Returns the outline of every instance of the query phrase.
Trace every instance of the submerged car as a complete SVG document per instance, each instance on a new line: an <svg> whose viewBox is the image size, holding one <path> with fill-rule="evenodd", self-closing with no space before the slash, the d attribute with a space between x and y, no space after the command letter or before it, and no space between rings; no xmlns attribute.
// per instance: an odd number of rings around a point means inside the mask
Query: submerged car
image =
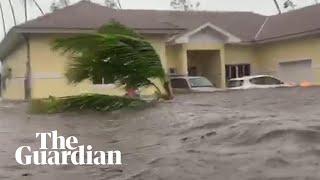
<svg viewBox="0 0 320 180"><path fill-rule="evenodd" d="M278 79L272 76L266 75L259 75L255 76L247 76L239 78L230 79L227 84L227 87L230 89L245 89L264 88L271 88L286 87L290 87L290 85L286 83L285 83Z"/></svg>
<svg viewBox="0 0 320 180"><path fill-rule="evenodd" d="M173 76L175 77L171 77L171 84L173 91L173 92L178 93L199 92L212 92L217 91L217 89L207 78L199 76Z"/></svg>

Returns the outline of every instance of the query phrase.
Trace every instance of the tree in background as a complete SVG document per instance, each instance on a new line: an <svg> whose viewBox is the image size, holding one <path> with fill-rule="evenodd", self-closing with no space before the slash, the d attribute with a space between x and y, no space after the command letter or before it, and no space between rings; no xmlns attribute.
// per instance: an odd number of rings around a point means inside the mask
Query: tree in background
<svg viewBox="0 0 320 180"><path fill-rule="evenodd" d="M12 15L14 21L14 25L18 25L17 24L14 8L12 2L12 0L8 0L9 2L10 7Z"/></svg>
<svg viewBox="0 0 320 180"><path fill-rule="evenodd" d="M20 0L22 3L24 7L25 17L25 22L29 21L28 20L28 4L32 4L36 5L37 9L41 12L42 15L44 15L44 12L41 7L36 0Z"/></svg>
<svg viewBox="0 0 320 180"><path fill-rule="evenodd" d="M79 83L88 79L94 83L105 84L116 84L120 86L125 86L127 92L143 87L150 86L154 86L160 94L161 92L157 85L151 79L159 79L168 92L165 93L171 97L171 94L167 78L161 64L160 58L150 43L146 41L138 34L132 30L116 22L112 22L102 27L96 34L85 34L69 38L58 39L54 42L53 49L61 49L65 53L71 53L72 59L73 59L68 66L66 76L70 83Z"/></svg>
<svg viewBox="0 0 320 180"><path fill-rule="evenodd" d="M121 0L105 0L105 2L104 2L106 6L112 8L117 9L121 9L122 7L120 1Z"/></svg>
<svg viewBox="0 0 320 180"><path fill-rule="evenodd" d="M51 3L50 8L50 9L53 13L53 11L66 7L70 5L70 0L55 0Z"/></svg>
<svg viewBox="0 0 320 180"><path fill-rule="evenodd" d="M191 0L171 0L171 1L170 5L175 9L187 11L191 10L195 10L195 9L199 8L200 4L200 2L198 1L194 3L191 2Z"/></svg>
<svg viewBox="0 0 320 180"><path fill-rule="evenodd" d="M275 5L279 14L281 14L282 13L278 2L277 0L274 0Z"/></svg>
<svg viewBox="0 0 320 180"><path fill-rule="evenodd" d="M289 9L294 10L296 8L296 4L291 0L286 0L283 5L284 8L286 9L291 8Z"/></svg>

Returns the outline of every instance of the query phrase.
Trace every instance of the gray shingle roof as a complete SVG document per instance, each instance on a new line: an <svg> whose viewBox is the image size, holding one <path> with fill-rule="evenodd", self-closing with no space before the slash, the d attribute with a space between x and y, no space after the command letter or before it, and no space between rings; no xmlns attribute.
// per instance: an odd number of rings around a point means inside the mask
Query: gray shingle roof
<svg viewBox="0 0 320 180"><path fill-rule="evenodd" d="M193 12L171 11L145 10L115 10L97 4L84 1L81 2L36 19L21 25L17 28L62 28L70 29L74 28L79 29L95 29L101 26L111 20L116 20L123 24L136 29L157 29L161 30L181 29L190 30L209 22L237 36L245 41L251 40L259 29L265 18L264 16L248 12Z"/></svg>
<svg viewBox="0 0 320 180"><path fill-rule="evenodd" d="M169 30L177 30L184 31L191 30L209 22L240 38L243 42L267 41L288 36L295 36L295 35L312 33L320 31L320 21L318 20L320 16L320 5L311 6L283 14L271 16L264 16L250 12L210 12L206 11L196 12L169 11L149 10L115 10L93 3L85 1L81 2L47 15L38 18L18 26L17 28L30 29L28 28L37 29L45 28L60 29L96 29L109 21L114 20L118 21L123 24L138 30L157 30L162 33L173 33Z"/></svg>

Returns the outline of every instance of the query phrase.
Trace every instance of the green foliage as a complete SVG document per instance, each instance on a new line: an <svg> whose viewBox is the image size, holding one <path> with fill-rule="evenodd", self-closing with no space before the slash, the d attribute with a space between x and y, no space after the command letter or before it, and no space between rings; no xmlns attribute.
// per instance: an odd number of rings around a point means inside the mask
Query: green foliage
<svg viewBox="0 0 320 180"><path fill-rule="evenodd" d="M57 50L58 49L63 50L64 53L71 53L73 59L68 66L66 76L70 83L78 83L88 79L94 82L99 82L103 78L105 83L117 83L123 85L128 89L133 88L137 88L153 84L149 79L152 78L158 78L165 82L165 74L161 64L160 58L150 43L146 41L138 34L132 30L116 22L112 22L99 29L98 33L86 34L68 38L58 39L53 43L53 49Z"/></svg>
<svg viewBox="0 0 320 180"><path fill-rule="evenodd" d="M128 98L124 97L112 96L96 94L83 94L85 95L57 98L51 97L47 99L40 99L31 101L30 109L31 113L37 113L35 114L44 113L57 113L69 111L76 111L91 110L95 111L106 112L113 111L126 108L142 107L149 103L142 100Z"/></svg>

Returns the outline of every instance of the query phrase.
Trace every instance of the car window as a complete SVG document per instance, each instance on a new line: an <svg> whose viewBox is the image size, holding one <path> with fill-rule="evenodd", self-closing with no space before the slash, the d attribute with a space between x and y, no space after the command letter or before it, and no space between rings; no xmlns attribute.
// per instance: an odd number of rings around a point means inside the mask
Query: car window
<svg viewBox="0 0 320 180"><path fill-rule="evenodd" d="M188 84L186 80L187 79L182 79L183 78L179 79L173 79L171 80L171 84L172 88L189 88Z"/></svg>
<svg viewBox="0 0 320 180"><path fill-rule="evenodd" d="M249 81L252 83L258 85L279 85L284 83L279 80L271 77L260 77L258 78L254 78Z"/></svg>
<svg viewBox="0 0 320 180"><path fill-rule="evenodd" d="M232 88L237 87L241 87L242 86L244 81L242 80L230 80L229 82L228 80L227 87Z"/></svg>
<svg viewBox="0 0 320 180"><path fill-rule="evenodd" d="M189 79L189 80L191 87L213 87L213 85L208 79L201 77L197 78L193 78Z"/></svg>

